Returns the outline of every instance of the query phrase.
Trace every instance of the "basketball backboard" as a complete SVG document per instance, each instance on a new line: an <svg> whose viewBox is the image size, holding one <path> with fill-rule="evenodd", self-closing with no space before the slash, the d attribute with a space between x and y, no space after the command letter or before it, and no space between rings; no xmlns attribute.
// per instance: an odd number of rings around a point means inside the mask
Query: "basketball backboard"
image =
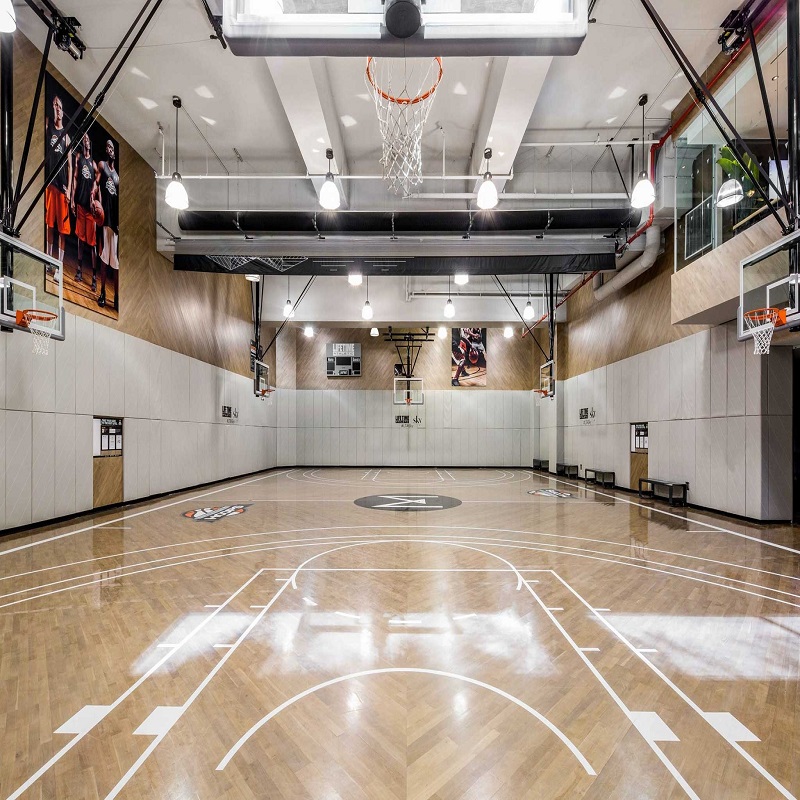
<svg viewBox="0 0 800 800"><path fill-rule="evenodd" d="M543 397L553 397L555 394L555 362L551 360L544 363L540 368L540 379L539 394Z"/></svg>
<svg viewBox="0 0 800 800"><path fill-rule="evenodd" d="M269 397L274 388L270 384L270 366L255 358L254 363L254 393L256 397L262 398Z"/></svg>
<svg viewBox="0 0 800 800"><path fill-rule="evenodd" d="M50 281L58 290L58 296L44 292L44 281L45 271L52 277L60 276L61 263L44 253L0 232L0 256L4 266L3 273L10 272L14 277L4 274L0 280L0 327L30 334L34 328L49 329L51 339L63 341L65 322L62 284L60 280ZM19 323L19 313L26 310L56 315L52 322L33 322L28 326Z"/></svg>
<svg viewBox="0 0 800 800"><path fill-rule="evenodd" d="M792 328L800 324L800 276L790 273L789 250L800 242L800 230L777 241L740 262L740 294L737 321L738 336L741 341L754 335L745 322L745 314L761 309L774 308L782 311L779 323L775 325L775 333ZM794 344L794 341L782 341L779 336L772 340L774 344ZM785 323L783 318L785 312Z"/></svg>
<svg viewBox="0 0 800 800"><path fill-rule="evenodd" d="M423 379L414 377L394 377L393 405L424 405Z"/></svg>

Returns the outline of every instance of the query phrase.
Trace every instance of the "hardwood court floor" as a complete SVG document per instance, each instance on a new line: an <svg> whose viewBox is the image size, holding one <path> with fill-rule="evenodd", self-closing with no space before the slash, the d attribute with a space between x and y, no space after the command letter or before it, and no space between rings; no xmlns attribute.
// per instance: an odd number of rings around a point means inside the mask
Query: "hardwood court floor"
<svg viewBox="0 0 800 800"><path fill-rule="evenodd" d="M800 538L795 528L753 526L704 513L638 504L632 494L594 491L529 471L492 469L291 469L271 472L0 540L0 798L311 798L328 799L647 798L790 798L800 795L800 588L797 581ZM213 522L186 512L239 504L247 507ZM462 504L440 510L438 496L458 499ZM374 495L376 508L353 503Z"/></svg>

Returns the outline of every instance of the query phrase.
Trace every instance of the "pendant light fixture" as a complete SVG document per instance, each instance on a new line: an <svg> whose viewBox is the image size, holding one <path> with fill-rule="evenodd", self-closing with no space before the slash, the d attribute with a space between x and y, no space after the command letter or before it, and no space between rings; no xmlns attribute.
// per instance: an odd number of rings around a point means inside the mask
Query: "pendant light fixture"
<svg viewBox="0 0 800 800"><path fill-rule="evenodd" d="M648 96L644 93L639 100L639 105L642 109L642 171L639 176L639 179L632 192L631 197L631 206L635 209L641 209L646 208L653 204L655 200L655 189L649 177L646 166L647 158L647 150L645 142L645 108L648 101Z"/></svg>
<svg viewBox="0 0 800 800"><path fill-rule="evenodd" d="M254 282L252 283L260 282L260 278L261 276L257 274L246 274L245 276L247 281Z"/></svg>
<svg viewBox="0 0 800 800"><path fill-rule="evenodd" d="M319 202L323 209L330 210L335 210L339 208L341 200L339 190L335 182L331 169L331 162L334 156L332 148L326 148L326 157L328 161L328 171L326 175L325 180L320 189L319 196Z"/></svg>
<svg viewBox="0 0 800 800"><path fill-rule="evenodd" d="M719 189L717 197L717 206L720 208L727 208L739 204L744 198L744 191L741 182L735 177L724 182Z"/></svg>
<svg viewBox="0 0 800 800"><path fill-rule="evenodd" d="M530 320L534 318L535 312L531 302L530 295L530 275L529 273L527 278L528 288L528 300L523 312L523 317L525 321Z"/></svg>
<svg viewBox="0 0 800 800"><path fill-rule="evenodd" d="M180 109L182 106L182 102L179 96L173 96L173 105L176 109L175 114L175 171L170 182L167 187L165 195L165 202L172 208L179 210L186 210L189 205L188 195L186 189L183 184L181 176L178 170L178 121Z"/></svg>
<svg viewBox="0 0 800 800"><path fill-rule="evenodd" d="M487 163L487 168L477 194L477 204L480 209L485 210L489 210L495 207L498 202L498 195L497 188L492 179L492 175L489 169L489 162L492 156L492 148L486 148L484 152L484 157Z"/></svg>
<svg viewBox="0 0 800 800"><path fill-rule="evenodd" d="M448 299L445 305L443 313L445 318L452 319L455 315L455 308L452 302L450 295L451 291L450 280L450 276L448 276Z"/></svg>
<svg viewBox="0 0 800 800"><path fill-rule="evenodd" d="M0 33L13 33L16 29L16 18L12 0L0 0Z"/></svg>
<svg viewBox="0 0 800 800"><path fill-rule="evenodd" d="M373 317L373 310L370 304L369 299L369 292L368 275L366 281L366 300L361 313L362 319L367 320L371 320Z"/></svg>
<svg viewBox="0 0 800 800"><path fill-rule="evenodd" d="M294 316L294 312L293 305L290 299L290 279L287 275L287 298L286 303L283 309L283 316L286 318L290 318Z"/></svg>

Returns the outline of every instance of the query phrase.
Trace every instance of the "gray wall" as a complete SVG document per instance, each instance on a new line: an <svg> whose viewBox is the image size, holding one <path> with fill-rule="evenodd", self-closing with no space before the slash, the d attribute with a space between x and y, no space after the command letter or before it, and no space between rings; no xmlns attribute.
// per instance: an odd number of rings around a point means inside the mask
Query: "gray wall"
<svg viewBox="0 0 800 800"><path fill-rule="evenodd" d="M272 467L276 462L276 407L253 397L251 380L67 313L65 342L52 343L48 357L33 356L30 335L0 333L0 494L0 530L92 509L93 495L92 416L124 416L124 497L129 500ZM227 424L221 417L222 404L239 407L237 424Z"/></svg>
<svg viewBox="0 0 800 800"><path fill-rule="evenodd" d="M583 466L616 470L618 484L628 486L630 478L630 422L649 422L649 475L690 482L690 503L756 519L791 519L792 511L792 354L790 347L774 347L768 357L754 356L751 342L738 343L734 323L710 329L559 383L560 401L564 403L563 427L557 424L558 407L555 400L540 400L540 457L548 458L555 448L562 447L565 461ZM596 416L589 425L579 419L580 408L594 408Z"/></svg>
<svg viewBox="0 0 800 800"><path fill-rule="evenodd" d="M423 466L530 466L536 429L533 392L492 390L438 390L425 392L425 428L404 429L394 424L393 415L406 407L392 405L391 390L282 390L278 392L278 465Z"/></svg>

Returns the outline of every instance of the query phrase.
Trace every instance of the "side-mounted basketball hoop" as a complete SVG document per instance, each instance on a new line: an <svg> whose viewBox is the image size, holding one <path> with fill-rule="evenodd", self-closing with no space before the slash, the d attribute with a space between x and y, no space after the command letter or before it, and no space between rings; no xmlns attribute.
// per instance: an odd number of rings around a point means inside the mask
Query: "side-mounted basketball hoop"
<svg viewBox="0 0 800 800"><path fill-rule="evenodd" d="M25 309L16 311L16 319L17 325L28 329L33 336L33 354L48 356L51 337L54 332L52 328L47 326L58 319L58 315L52 312L36 309Z"/></svg>
<svg viewBox="0 0 800 800"><path fill-rule="evenodd" d="M370 57L367 62L365 77L366 84L375 104L382 140L382 155L380 161L385 179L391 190L405 197L410 197L412 188L422 183L422 158L421 137L435 94L443 75L443 66L441 57L430 59L381 59Z"/></svg>
<svg viewBox="0 0 800 800"><path fill-rule="evenodd" d="M749 311L743 315L746 328L752 335L754 342L754 355L760 355L769 354L775 326L786 324L786 310L768 307Z"/></svg>

